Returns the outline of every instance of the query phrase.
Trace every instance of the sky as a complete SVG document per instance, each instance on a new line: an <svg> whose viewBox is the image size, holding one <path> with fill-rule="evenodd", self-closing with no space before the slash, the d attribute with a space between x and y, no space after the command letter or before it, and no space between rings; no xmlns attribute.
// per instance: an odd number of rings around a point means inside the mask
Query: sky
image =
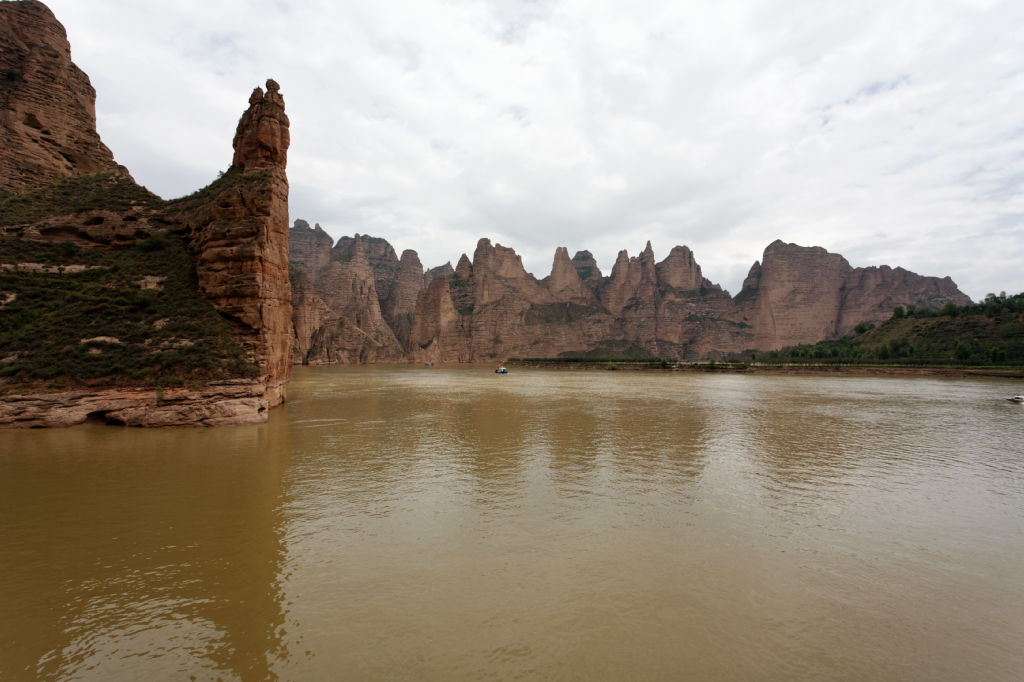
<svg viewBox="0 0 1024 682"><path fill-rule="evenodd" d="M749 268L774 239L840 252L854 267L888 264L926 275L949 276L974 300L993 292L1024 292L1024 2L940 0L798 0L706 1L654 0L175 0L48 0L48 4L67 29L74 59L96 87L98 128L105 142L139 182L166 199L189 193L209 183L231 163L231 138L253 88L271 77L280 83L292 127L288 164L291 217L318 223L335 238L358 233L387 238L397 251L416 249L425 268L456 261L484 236L515 250L538 279L549 274L555 249L590 250L606 275L622 249L634 256L650 241L659 262L676 245L690 246L706 277L736 295Z"/></svg>

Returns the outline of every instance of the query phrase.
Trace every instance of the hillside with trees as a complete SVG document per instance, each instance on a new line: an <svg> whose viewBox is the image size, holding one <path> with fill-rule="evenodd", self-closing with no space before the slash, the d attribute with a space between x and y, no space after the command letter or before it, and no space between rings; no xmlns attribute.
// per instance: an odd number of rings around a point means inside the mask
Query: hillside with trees
<svg viewBox="0 0 1024 682"><path fill-rule="evenodd" d="M1008 296L1003 292L999 294L988 294L982 302L962 306L950 303L938 310L896 306L890 319L878 325L866 322L858 325L852 334L840 339L790 347L775 351L749 353L734 358L768 363L935 365L998 366L1024 366L1024 293Z"/></svg>

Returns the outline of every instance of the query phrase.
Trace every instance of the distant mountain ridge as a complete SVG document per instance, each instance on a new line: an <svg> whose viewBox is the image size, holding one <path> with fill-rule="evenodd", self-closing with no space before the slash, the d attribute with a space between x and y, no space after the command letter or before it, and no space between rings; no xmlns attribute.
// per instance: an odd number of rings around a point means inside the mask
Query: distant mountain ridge
<svg viewBox="0 0 1024 682"><path fill-rule="evenodd" d="M365 236L343 237L336 242L319 226L297 219L289 234L295 334L295 363L311 364L394 362L483 362L510 358L603 357L649 357L682 360L718 358L745 351L760 351L842 337L861 323L887 320L896 305L937 308L951 302L961 306L971 302L949 277L930 277L887 266L854 268L841 256L820 248L773 242L751 268L740 293L733 297L705 277L691 249L676 245L665 259L657 263L650 242L635 258L621 250L609 275L603 275L589 252L580 250L571 260L565 247L556 248L551 273L540 281L527 272L515 250L481 238L471 259L463 253L454 269L450 264L424 271L415 251L405 250L400 259L386 239Z"/></svg>

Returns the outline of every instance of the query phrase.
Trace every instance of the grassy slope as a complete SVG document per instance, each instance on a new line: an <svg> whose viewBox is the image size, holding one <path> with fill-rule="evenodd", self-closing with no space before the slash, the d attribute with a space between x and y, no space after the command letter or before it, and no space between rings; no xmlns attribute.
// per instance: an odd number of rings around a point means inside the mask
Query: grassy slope
<svg viewBox="0 0 1024 682"><path fill-rule="evenodd" d="M75 214L90 210L104 209L114 211L123 211L133 207L156 208L164 203L160 198L143 187L126 178L108 172L65 177L19 194L0 194L0 225L17 225L34 223L56 215Z"/></svg>
<svg viewBox="0 0 1024 682"><path fill-rule="evenodd" d="M762 362L797 362L890 363L904 364L1024 366L1024 293L1009 297L992 297L984 303L960 307L948 304L942 311L919 311L906 314L900 310L889 320L878 326L861 325L858 333L847 338L756 354L755 359Z"/></svg>
<svg viewBox="0 0 1024 682"><path fill-rule="evenodd" d="M74 264L91 266L83 272L45 272L1 271L0 279L0 381L56 388L77 384L156 385L198 384L211 380L255 376L257 367L247 358L237 331L198 292L194 265L181 238L162 233L129 247L112 250L84 249L69 243L34 242L12 237L0 238L0 264L37 263L59 266ZM0 197L0 224L26 224L54 216L100 208L124 210L134 206L158 208L166 203L128 180L105 174L67 178L19 195ZM144 277L162 278L160 288L143 288L141 284ZM119 342L86 341L97 337L113 337Z"/></svg>

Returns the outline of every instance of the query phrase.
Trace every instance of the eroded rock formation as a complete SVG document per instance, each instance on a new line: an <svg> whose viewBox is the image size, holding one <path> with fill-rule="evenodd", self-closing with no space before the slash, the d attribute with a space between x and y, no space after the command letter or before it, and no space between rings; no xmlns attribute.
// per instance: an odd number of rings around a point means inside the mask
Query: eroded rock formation
<svg viewBox="0 0 1024 682"><path fill-rule="evenodd" d="M261 376L266 383L266 396L271 408L283 402L293 360L291 291L288 274L289 254L287 155L289 123L276 82L267 79L267 93L257 87L250 98L249 107L240 119L234 141L234 158L232 167L217 190L204 202L180 202L164 213L172 225L183 227L195 253L199 289L219 312L242 326L248 348L259 365Z"/></svg>
<svg viewBox="0 0 1024 682"><path fill-rule="evenodd" d="M887 320L896 304L937 308L949 301L961 304L969 301L948 278L922 277L896 267L852 268L843 258L819 248L774 243L765 250L763 261L754 264L740 294L735 299L705 277L690 248L675 246L664 260L657 263L650 242L635 258L621 251L609 276L603 277L590 252L580 251L570 260L564 247L555 250L551 274L540 282L527 272L513 250L481 238L471 259L463 253L454 269L448 264L424 273L414 252L404 251L401 263L396 266L390 246L370 237L342 238L332 251L360 264L362 289L328 279L338 265L319 266L315 299L296 299L297 360L311 362L405 360L420 362L475 362L517 357L601 356L694 359L720 357L748 350L764 350L834 338L850 332L859 322ZM309 321L325 315L325 310L337 311L342 319L362 328L391 324L402 353L356 355L337 345L345 341L335 333L332 352L309 352L316 336ZM307 269L310 262L322 263L330 246L317 236L318 257L307 253L311 230L303 220L293 230L293 269ZM357 256L365 244L374 244L374 259ZM338 321L327 314L322 329ZM375 315L374 293L383 315ZM414 291L418 291L413 309L408 308Z"/></svg>
<svg viewBox="0 0 1024 682"><path fill-rule="evenodd" d="M339 364L397 361L404 356L403 345L396 336L396 328L407 338L411 323L408 299L415 296L423 285L423 272L414 252L410 252L415 261L406 260L406 270L411 265L415 273L414 282L410 281L390 244L380 238L345 237L332 247L333 240L317 226L312 231L304 220L296 220L292 230L292 270L295 341L294 356L296 362L306 364Z"/></svg>
<svg viewBox="0 0 1024 682"><path fill-rule="evenodd" d="M293 362L292 298L288 269L288 183L285 170L290 128L278 84L268 79L266 92L256 87L236 130L232 168L209 186L188 197L166 202L136 185L103 144L95 128L94 92L86 76L72 63L65 30L40 2L0 2L0 128L4 137L0 155L0 186L9 193L4 215L11 216L0 229L6 239L67 243L108 252L148 243L158 250L172 237L193 260L198 290L189 294L228 321L244 370L221 369L218 379L185 389L137 386L129 373L110 377L109 387L94 379L83 387L56 393L17 392L19 385L7 382L0 412L0 426L68 425L98 416L114 424L161 425L248 423L265 421L268 409L282 402ZM135 339L140 354L192 343L186 337L168 345L148 345L149 339ZM159 289L160 285L141 278L138 289ZM165 321L154 321L148 328L162 330ZM20 272L18 264L0 260ZM60 272L75 272L73 264ZM19 356L16 350L2 362Z"/></svg>
<svg viewBox="0 0 1024 682"><path fill-rule="evenodd" d="M256 87L250 96L249 107L240 119L233 142L234 154L232 166L244 172L261 169L285 168L287 164L287 151L290 143L289 122L284 110L284 101L279 91L279 85L272 79L267 79L265 93L261 87Z"/></svg>
<svg viewBox="0 0 1024 682"><path fill-rule="evenodd" d="M896 305L912 305L922 308L939 308L947 302L963 305L970 303L970 299L958 289L950 278L923 277L900 268L880 267L854 268L840 255L830 253L820 247L804 247L776 240L765 249L762 261L754 263L736 300L744 321L752 327L754 349L772 349L839 337L849 333L861 322L879 322L888 318Z"/></svg>
<svg viewBox="0 0 1024 682"><path fill-rule="evenodd" d="M87 76L71 60L71 52L65 29L42 2L0 2L0 148L0 189L14 193L67 175L107 171L127 175L127 171L118 165L96 131L95 106L96 94Z"/></svg>

